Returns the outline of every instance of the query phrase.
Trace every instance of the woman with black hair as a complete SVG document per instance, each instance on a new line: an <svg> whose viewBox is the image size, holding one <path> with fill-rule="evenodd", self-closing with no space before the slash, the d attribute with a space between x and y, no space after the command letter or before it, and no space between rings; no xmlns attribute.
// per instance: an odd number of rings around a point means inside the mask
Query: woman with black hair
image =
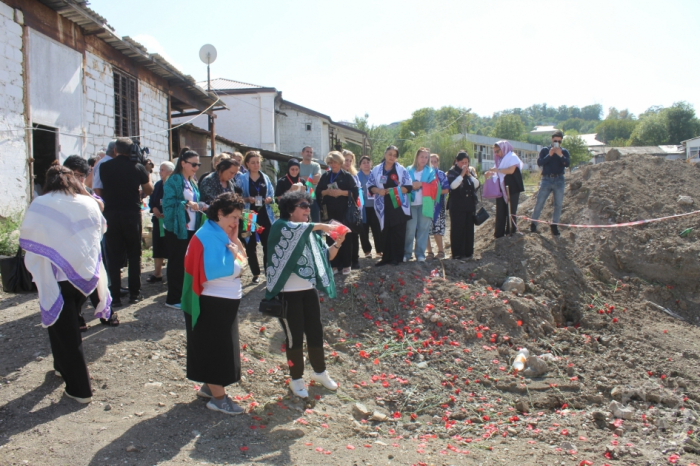
<svg viewBox="0 0 700 466"><path fill-rule="evenodd" d="M286 336L286 350L291 378L290 389L296 395L303 398L309 397L303 377L304 370L303 340L306 335L308 358L314 372L311 376L312 380L331 390L337 390L338 386L330 377L326 369L323 345L324 335L321 318L318 290L322 290L331 298L335 298L335 287L330 263L342 249L345 235L338 236L332 246L328 247L320 237L312 232L319 231L329 233L334 229L331 225L309 222L312 199L304 190L285 193L279 200L280 219L273 223L269 237L270 255L266 268L267 300L282 294L286 307L287 316L280 321Z"/></svg>
<svg viewBox="0 0 700 466"><path fill-rule="evenodd" d="M238 238L239 221L244 207L243 199L238 194L224 193L213 199L207 210L207 219L191 240L185 258L185 279L181 302L181 307L185 315L187 343L187 379L204 383L196 395L209 399L206 408L229 415L241 414L245 411L226 394L225 387L240 380L241 374L240 349L238 327L238 310L243 293L240 276L246 262L245 249Z"/></svg>
<svg viewBox="0 0 700 466"><path fill-rule="evenodd" d="M275 197L277 200L286 193L291 190L306 190L306 185L305 187L306 180L300 176L300 163L295 159L290 159L287 164L287 172L285 176L279 178L275 190Z"/></svg>
<svg viewBox="0 0 700 466"><path fill-rule="evenodd" d="M199 185L201 201L207 204L211 202L218 196L227 192L236 192L234 181L240 167L238 160L227 158L223 158L217 165L215 171L201 181Z"/></svg>
<svg viewBox="0 0 700 466"><path fill-rule="evenodd" d="M447 205L450 215L451 225L450 234L452 259L462 259L469 258L473 255L474 245L474 221L473 216L476 211L476 190L479 186L479 182L470 170L470 160L467 152L461 151L456 156L454 165L447 174L447 179L450 185L450 193Z"/></svg>
<svg viewBox="0 0 700 466"><path fill-rule="evenodd" d="M180 302L184 277L184 260L188 245L201 221L200 207L204 207L204 203L200 203L200 193L194 177L201 164L197 152L190 150L184 150L176 161L175 169L164 185L164 191L162 203L164 216L163 223L169 256L168 261L167 274L168 290L165 306L180 310Z"/></svg>

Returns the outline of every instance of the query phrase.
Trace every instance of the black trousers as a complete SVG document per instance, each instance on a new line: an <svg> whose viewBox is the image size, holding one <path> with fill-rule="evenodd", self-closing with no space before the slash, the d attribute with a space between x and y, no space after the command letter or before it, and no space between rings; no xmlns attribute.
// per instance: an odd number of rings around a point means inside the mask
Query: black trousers
<svg viewBox="0 0 700 466"><path fill-rule="evenodd" d="M108 273L110 281L110 292L114 301L119 302L121 284L120 271L125 262L128 262L128 285L130 297L135 297L139 295L141 287L140 275L141 271L141 211L134 212L130 211L106 211L104 214L108 227L105 237L106 249L108 257Z"/></svg>
<svg viewBox="0 0 700 466"><path fill-rule="evenodd" d="M257 247L258 241L255 240L255 234L254 232L245 246L248 259L248 264L253 275L254 276L258 276L265 271L268 256L267 245L270 227L268 225L259 236L263 251L263 260L262 269L257 256Z"/></svg>
<svg viewBox="0 0 700 466"><path fill-rule="evenodd" d="M361 225L360 238L363 252L366 254L372 251L372 245L369 238L370 229L371 231L374 243L374 248L377 253L382 253L383 249L382 233L379 220L373 207L365 208L366 222Z"/></svg>
<svg viewBox="0 0 700 466"><path fill-rule="evenodd" d="M474 224L473 213L457 212L450 211L450 220L451 224L450 233L451 247L452 257L469 257L473 255L474 249Z"/></svg>
<svg viewBox="0 0 700 466"><path fill-rule="evenodd" d="M495 235L496 239L502 237L506 234L514 234L517 230L515 222L516 218L512 218L510 222L508 220L509 215L516 215L517 211L520 193L518 192L511 192L510 197L510 214L509 211L509 206L502 197L496 198L496 204Z"/></svg>
<svg viewBox="0 0 700 466"><path fill-rule="evenodd" d="M239 381L241 377L241 367L238 312L240 300L215 297L201 295L200 300L200 314L194 328L192 328L192 317L184 312L186 327L187 349L187 378L194 381L217 385L226 386Z"/></svg>
<svg viewBox="0 0 700 466"><path fill-rule="evenodd" d="M286 337L286 351L287 357L290 362L290 374L292 379L298 379L302 377L304 372L303 343L304 334L306 339L309 360L313 369L317 373L323 373L326 369L325 358L323 344L323 328L320 315L320 304L317 290L315 289L283 293L287 308L287 316L285 320L279 319Z"/></svg>
<svg viewBox="0 0 700 466"><path fill-rule="evenodd" d="M169 255L166 273L168 288L166 300L166 304L179 304L181 301L185 270L184 269L184 261L189 242L194 235L194 231L187 231L187 239L178 239L175 233L165 230L165 236Z"/></svg>
<svg viewBox="0 0 700 466"><path fill-rule="evenodd" d="M405 221L391 226L386 226L382 232L383 244L383 254L381 262L384 263L399 263L403 261L406 230L406 223Z"/></svg>
<svg viewBox="0 0 700 466"><path fill-rule="evenodd" d="M89 374L83 351L81 334L79 328L78 318L79 312L86 300L85 296L68 281L63 281L59 284L64 303L63 308L56 322L48 328L48 332L54 361L54 369L60 373L66 384L66 392L75 397L88 398L92 396Z"/></svg>
<svg viewBox="0 0 700 466"><path fill-rule="evenodd" d="M358 242L356 233L350 232L346 234L345 239L342 244L335 257L330 263L333 268L342 269L347 267L351 267L354 253L355 242L356 244ZM329 235L326 239L328 245L334 244L334 242Z"/></svg>

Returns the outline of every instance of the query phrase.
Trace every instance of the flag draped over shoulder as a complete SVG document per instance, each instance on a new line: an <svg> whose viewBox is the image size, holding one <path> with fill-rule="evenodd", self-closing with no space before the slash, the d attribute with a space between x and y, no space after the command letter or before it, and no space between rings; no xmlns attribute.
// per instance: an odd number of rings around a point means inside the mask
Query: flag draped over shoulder
<svg viewBox="0 0 700 466"><path fill-rule="evenodd" d="M189 244L185 258L185 274L181 304L182 311L192 316L192 327L194 330L200 311L199 299L203 290L204 282L232 275L234 271L235 257L228 247L230 240L224 231L214 222L207 219L203 226L195 234Z"/></svg>

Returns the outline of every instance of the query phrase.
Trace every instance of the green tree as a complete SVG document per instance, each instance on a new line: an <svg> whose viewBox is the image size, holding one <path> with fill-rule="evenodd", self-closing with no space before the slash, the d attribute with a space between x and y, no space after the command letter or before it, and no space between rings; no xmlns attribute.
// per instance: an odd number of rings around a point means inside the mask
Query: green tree
<svg viewBox="0 0 700 466"><path fill-rule="evenodd" d="M606 120L630 120L635 119L634 114L630 113L628 109L619 110L615 107L610 107Z"/></svg>
<svg viewBox="0 0 700 466"><path fill-rule="evenodd" d="M512 140L519 140L527 138L524 136L525 128L519 115L509 114L511 115L502 115L496 118L494 126L491 135L498 138Z"/></svg>
<svg viewBox="0 0 700 466"><path fill-rule="evenodd" d="M594 120L599 121L603 112L603 108L601 104L595 104L586 106L581 109L581 113L580 118L583 118L585 120Z"/></svg>
<svg viewBox="0 0 700 466"><path fill-rule="evenodd" d="M380 161L383 157L383 153L387 146L395 143L398 136L398 126L392 127L388 125L372 125L368 122L370 115L366 114L362 117L356 116L354 120L354 125L359 129L367 133L370 146L370 156L374 165ZM348 144L348 149L354 152L359 157L362 152L362 148L352 144Z"/></svg>
<svg viewBox="0 0 700 466"><path fill-rule="evenodd" d="M668 144L680 144L681 141L697 136L700 132L700 121L696 118L693 106L687 102L683 101L675 103L669 108L663 110L662 112L665 113L668 132Z"/></svg>
<svg viewBox="0 0 700 466"><path fill-rule="evenodd" d="M619 119L606 119L598 124L595 128L595 132L597 133L597 139L607 144L610 141L614 139L628 139L631 135L640 120L631 120L627 119L623 120Z"/></svg>
<svg viewBox="0 0 700 466"><path fill-rule="evenodd" d="M562 141L562 147L568 150L570 155L570 167L572 168L583 163L587 163L590 159L590 154L584 140L574 131L566 134Z"/></svg>
<svg viewBox="0 0 700 466"><path fill-rule="evenodd" d="M639 123L632 133L629 139L632 146L650 146L668 144L669 138L667 119L665 113L661 111L657 113L647 113L641 117Z"/></svg>

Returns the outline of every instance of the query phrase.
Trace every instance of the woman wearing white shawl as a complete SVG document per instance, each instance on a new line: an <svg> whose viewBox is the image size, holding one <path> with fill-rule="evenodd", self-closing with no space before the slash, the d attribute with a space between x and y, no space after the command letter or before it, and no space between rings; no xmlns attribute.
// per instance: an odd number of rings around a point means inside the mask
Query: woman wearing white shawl
<svg viewBox="0 0 700 466"><path fill-rule="evenodd" d="M26 251L25 263L38 289L42 326L47 327L54 360L54 367L66 382L65 394L82 403L89 403L92 395L89 375L82 348L82 341L78 320L78 314L88 295L97 290L99 301L94 316L106 319L110 317L111 298L107 286L107 276L101 257L100 241L106 229L106 223L95 200L89 196L82 185L68 168L56 165L51 167L47 173L43 196L36 198L28 208L20 230L20 246Z"/></svg>
<svg viewBox="0 0 700 466"><path fill-rule="evenodd" d="M520 193L524 191L524 188L521 171L524 164L515 153L511 144L507 141L503 140L494 144L494 155L495 167L489 170L485 174L486 178L498 176L502 196L496 199L495 237L500 238L506 233L511 234L515 233L517 229L515 218L517 211ZM513 216L510 222L508 220L509 216Z"/></svg>
<svg viewBox="0 0 700 466"><path fill-rule="evenodd" d="M399 149L392 145L385 150L383 161L371 170L367 184L367 189L374 197L374 207L383 233L382 238L384 245L382 260L374 265L379 266L388 264L399 265L403 260L407 221L411 218L410 205L410 196L406 195L412 191L412 180L407 170L397 162Z"/></svg>

